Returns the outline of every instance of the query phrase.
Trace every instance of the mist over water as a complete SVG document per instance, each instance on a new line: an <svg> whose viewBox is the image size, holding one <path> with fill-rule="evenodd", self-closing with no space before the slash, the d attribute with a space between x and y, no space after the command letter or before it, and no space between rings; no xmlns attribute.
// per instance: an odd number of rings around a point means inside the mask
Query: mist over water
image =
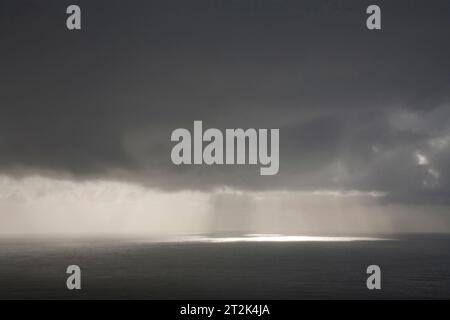
<svg viewBox="0 0 450 320"><path fill-rule="evenodd" d="M383 196L376 193L324 191L300 192L242 191L224 188L208 192L200 191L165 192L129 183L103 180L73 181L69 179L35 176L18 179L0 175L0 236L13 235L31 236L36 235L113 235L120 236L127 235L164 236L190 234L263 234L311 235L324 236L338 234L346 235L358 233L365 234L411 232L450 232L450 217L446 206L434 205L409 205L383 202Z"/></svg>

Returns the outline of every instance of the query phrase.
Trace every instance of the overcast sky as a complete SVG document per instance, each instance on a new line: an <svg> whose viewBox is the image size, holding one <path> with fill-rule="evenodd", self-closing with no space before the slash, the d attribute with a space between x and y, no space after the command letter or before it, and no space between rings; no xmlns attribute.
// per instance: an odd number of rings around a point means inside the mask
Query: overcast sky
<svg viewBox="0 0 450 320"><path fill-rule="evenodd" d="M4 189L10 183L27 191L26 177L95 183L116 182L165 194L189 192L212 193L221 188L257 195L287 192L302 194L326 192L374 195L377 203L404 211L412 206L423 206L430 221L438 216L449 225L450 178L450 1L359 1L241 0L75 1L82 8L82 31L69 32L65 27L66 7L74 1L22 1L0 0L0 169ZM259 166L174 166L170 159L170 133L177 128L192 129L194 120L202 120L204 128L280 128L280 172L274 176L259 176ZM376 3L382 9L382 30L368 31L365 25L367 5ZM301 206L291 201L287 212ZM13 202L10 197L2 205Z"/></svg>

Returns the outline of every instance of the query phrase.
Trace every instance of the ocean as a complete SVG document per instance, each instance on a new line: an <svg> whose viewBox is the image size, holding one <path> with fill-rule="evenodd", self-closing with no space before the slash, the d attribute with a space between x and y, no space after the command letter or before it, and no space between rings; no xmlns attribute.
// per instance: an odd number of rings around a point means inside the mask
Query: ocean
<svg viewBox="0 0 450 320"><path fill-rule="evenodd" d="M316 237L311 238L255 237L256 241L247 241L241 238L187 237L168 240L119 238L37 239L0 238L0 299L233 299L450 299L450 235L429 235L392 235L373 238L330 238ZM81 269L82 289L69 291L66 287L66 268L70 265L78 265ZM368 290L366 286L366 267L374 264L381 267L381 290Z"/></svg>

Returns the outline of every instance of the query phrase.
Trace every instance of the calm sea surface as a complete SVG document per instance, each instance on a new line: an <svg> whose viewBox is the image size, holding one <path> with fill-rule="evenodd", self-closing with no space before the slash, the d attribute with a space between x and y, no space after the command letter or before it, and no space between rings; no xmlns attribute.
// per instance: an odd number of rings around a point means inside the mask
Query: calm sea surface
<svg viewBox="0 0 450 320"><path fill-rule="evenodd" d="M129 299L338 299L354 298L359 299L383 298L381 299L443 298L450 299L450 235L445 235L389 236L394 240L372 241L365 240L349 241L335 241L331 239L320 241L251 241L199 241L195 238L178 241L156 242L142 239L100 240L73 240L53 239L41 240L0 239L0 299L83 299L87 298L102 299L112 298ZM68 291L66 287L66 267L73 264L78 265L82 268L82 291ZM382 290L370 291L366 289L366 267L372 264L378 264L382 270Z"/></svg>

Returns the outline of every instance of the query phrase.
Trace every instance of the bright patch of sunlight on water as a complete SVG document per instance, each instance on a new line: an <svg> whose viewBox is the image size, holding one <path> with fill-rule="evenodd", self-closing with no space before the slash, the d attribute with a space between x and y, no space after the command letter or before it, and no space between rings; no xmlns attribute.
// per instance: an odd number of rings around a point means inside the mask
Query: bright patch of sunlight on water
<svg viewBox="0 0 450 320"><path fill-rule="evenodd" d="M340 242L363 241L375 241L392 240L392 239L372 237L360 237L330 236L305 236L291 235L269 234L247 234L249 235L226 237L218 237L196 236L192 236L180 238L172 241L175 242L195 242L218 243L248 242Z"/></svg>

